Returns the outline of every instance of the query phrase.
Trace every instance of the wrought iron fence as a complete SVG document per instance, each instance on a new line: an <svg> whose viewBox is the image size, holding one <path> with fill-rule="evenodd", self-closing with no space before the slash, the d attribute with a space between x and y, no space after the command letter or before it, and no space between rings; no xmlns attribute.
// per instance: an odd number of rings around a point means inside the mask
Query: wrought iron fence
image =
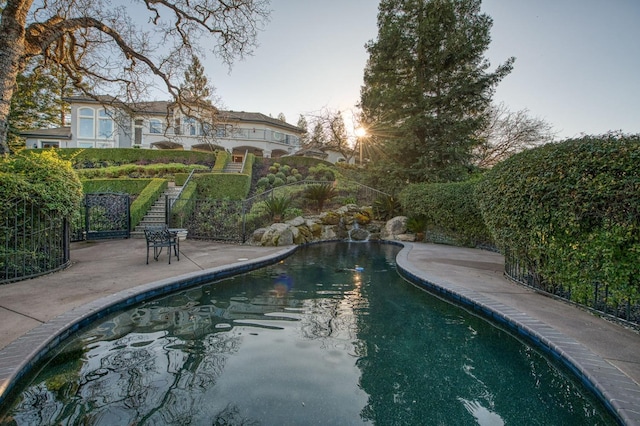
<svg viewBox="0 0 640 426"><path fill-rule="evenodd" d="M189 238L194 238L238 242L244 243L256 229L272 224L273 220L266 205L267 200L283 196L290 197L292 201L291 208L302 210L305 205L304 191L308 186L332 183L324 181L302 181L278 187L244 200L185 199L181 198L171 199L167 203L170 209L167 215L169 227L187 229ZM335 188L336 195L326 203L325 208L332 208L351 203L362 205L372 205L378 197L388 195L380 191L354 182L346 182Z"/></svg>
<svg viewBox="0 0 640 426"><path fill-rule="evenodd" d="M66 267L70 261L70 250L69 223L67 218L46 215L42 210L27 199L23 198L5 201L0 211L0 284L26 279L45 274Z"/></svg>
<svg viewBox="0 0 640 426"><path fill-rule="evenodd" d="M591 284L590 298L588 303L575 303L591 310L627 323L636 329L640 327L640 304L633 304L628 300L624 303L619 303L612 300L609 296L609 290L608 285L593 281ZM571 296L571 289L567 286L546 280L539 274L535 272L535 267L531 266L528 262L523 262L507 251L505 255L505 274L511 279L521 284L562 299L569 302L573 303Z"/></svg>

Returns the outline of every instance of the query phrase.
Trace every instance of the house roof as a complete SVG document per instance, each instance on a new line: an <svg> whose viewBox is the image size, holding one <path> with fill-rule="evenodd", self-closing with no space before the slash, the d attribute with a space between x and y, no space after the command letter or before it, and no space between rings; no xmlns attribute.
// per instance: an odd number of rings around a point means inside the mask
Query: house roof
<svg viewBox="0 0 640 426"><path fill-rule="evenodd" d="M150 101L131 103L121 103L111 96L99 96L95 99L87 96L72 96L64 99L70 103L87 103L113 105L120 105L129 109L135 113L151 115L160 115L165 116L176 104L170 101ZM257 123L268 124L275 127L279 127L285 130L299 134L305 133L304 129L258 112L232 111L219 110L219 115L222 121L226 121L246 123Z"/></svg>
<svg viewBox="0 0 640 426"><path fill-rule="evenodd" d="M60 139L64 139L71 140L71 130L69 126L65 126L63 127L54 128L38 129L32 129L21 131L20 135L25 137L38 138Z"/></svg>

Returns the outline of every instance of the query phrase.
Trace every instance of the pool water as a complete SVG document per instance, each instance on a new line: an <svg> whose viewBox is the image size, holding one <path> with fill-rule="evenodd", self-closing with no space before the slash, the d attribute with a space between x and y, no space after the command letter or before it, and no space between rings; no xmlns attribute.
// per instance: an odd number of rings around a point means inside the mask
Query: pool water
<svg viewBox="0 0 640 426"><path fill-rule="evenodd" d="M347 425L354 424L413 425L614 425L616 420L576 380L536 350L480 318L420 290L399 277L395 269L396 246L367 243L331 243L304 247L282 262L259 270L150 301L100 321L68 341L30 376L0 412L0 424L41 425L74 424L120 425L138 424Z"/></svg>

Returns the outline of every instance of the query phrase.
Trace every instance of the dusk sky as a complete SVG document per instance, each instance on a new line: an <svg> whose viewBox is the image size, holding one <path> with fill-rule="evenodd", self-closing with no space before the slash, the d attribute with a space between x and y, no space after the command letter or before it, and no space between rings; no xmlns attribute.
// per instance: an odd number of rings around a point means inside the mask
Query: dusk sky
<svg viewBox="0 0 640 426"><path fill-rule="evenodd" d="M612 130L640 134L640 0L483 0L481 9L493 18L492 43L485 55L490 61L492 70L511 56L516 57L514 69L498 86L493 101L505 103L510 110L528 109L531 116L542 118L552 125L559 139L587 134L599 134ZM324 108L343 111L352 111L358 103L364 68L368 57L364 44L377 37L377 0L271 0L271 20L259 37L259 46L253 55L235 63L230 72L211 55L204 62L208 77L215 87L223 108L264 113L275 117L282 112L289 123L295 124L300 114L313 114Z"/></svg>

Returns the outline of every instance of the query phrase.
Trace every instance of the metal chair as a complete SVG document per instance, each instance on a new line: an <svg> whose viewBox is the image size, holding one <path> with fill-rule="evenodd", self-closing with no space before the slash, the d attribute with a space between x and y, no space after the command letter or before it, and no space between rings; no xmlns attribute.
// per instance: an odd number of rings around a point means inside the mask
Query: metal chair
<svg viewBox="0 0 640 426"><path fill-rule="evenodd" d="M166 225L162 226L151 226L145 227L144 232L146 240L147 250L147 265L149 262L149 252L151 248L153 248L154 254L154 260L158 261L158 258L161 253L163 248L167 246L169 258L168 264L171 264L171 254L172 248L177 259L179 262L179 240L177 234L169 231Z"/></svg>

